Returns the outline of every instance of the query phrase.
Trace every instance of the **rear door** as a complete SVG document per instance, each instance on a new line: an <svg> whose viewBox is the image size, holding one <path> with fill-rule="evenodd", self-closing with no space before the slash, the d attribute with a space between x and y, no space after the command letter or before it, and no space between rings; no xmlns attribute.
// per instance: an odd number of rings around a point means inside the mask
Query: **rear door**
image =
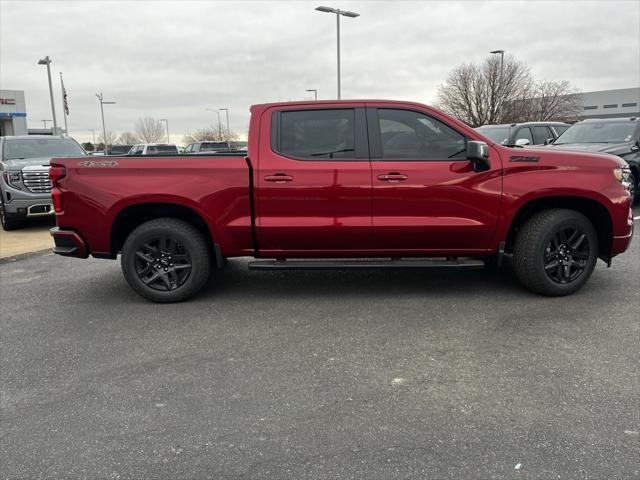
<svg viewBox="0 0 640 480"><path fill-rule="evenodd" d="M371 247L371 172L368 147L364 104L346 104L338 108L319 107L269 109L264 112L261 121L256 187L256 212L259 248L262 253L295 252L301 255L334 254L366 250Z"/></svg>
<svg viewBox="0 0 640 480"><path fill-rule="evenodd" d="M370 139L373 190L372 213L374 248L401 253L428 253L432 251L456 253L477 252L490 248L499 213L501 185L501 164L496 152L492 150L491 167L489 171L475 172L466 157L466 136L434 117L421 111L399 108L379 108L369 107L367 111Z"/></svg>

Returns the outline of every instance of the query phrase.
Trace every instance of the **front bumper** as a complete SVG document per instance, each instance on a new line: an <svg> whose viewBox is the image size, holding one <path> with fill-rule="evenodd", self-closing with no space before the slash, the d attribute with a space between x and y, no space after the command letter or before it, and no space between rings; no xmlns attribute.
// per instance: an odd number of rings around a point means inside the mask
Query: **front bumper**
<svg viewBox="0 0 640 480"><path fill-rule="evenodd" d="M52 252L64 256L82 258L88 258L88 250L85 242L79 234L72 230L66 229L62 229L58 227L50 228L50 233L54 240L55 245Z"/></svg>
<svg viewBox="0 0 640 480"><path fill-rule="evenodd" d="M54 211L52 203L52 198L50 194L46 195L34 195L26 194L23 192L10 189L10 198L5 191L3 194L6 213L13 216L34 217L54 215Z"/></svg>
<svg viewBox="0 0 640 480"><path fill-rule="evenodd" d="M613 237L611 252L612 257L616 255L620 254L624 252L629 248L634 232L634 227L633 212L630 208L627 223L628 230L626 234Z"/></svg>

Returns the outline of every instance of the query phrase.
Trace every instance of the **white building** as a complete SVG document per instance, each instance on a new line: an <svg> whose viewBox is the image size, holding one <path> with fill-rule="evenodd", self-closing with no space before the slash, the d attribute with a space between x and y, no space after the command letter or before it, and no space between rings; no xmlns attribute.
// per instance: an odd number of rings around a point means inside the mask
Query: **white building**
<svg viewBox="0 0 640 480"><path fill-rule="evenodd" d="M21 135L28 135L26 116L27 116L25 102L24 91L14 90L0 90L0 136Z"/></svg>
<svg viewBox="0 0 640 480"><path fill-rule="evenodd" d="M579 115L580 119L597 118L634 117L640 117L640 87L631 88L589 92L582 93L582 111Z"/></svg>

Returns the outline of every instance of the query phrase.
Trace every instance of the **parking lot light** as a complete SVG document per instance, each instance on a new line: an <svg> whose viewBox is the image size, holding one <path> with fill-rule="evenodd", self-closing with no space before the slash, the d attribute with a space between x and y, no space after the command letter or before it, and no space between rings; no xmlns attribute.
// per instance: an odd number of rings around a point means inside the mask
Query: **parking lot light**
<svg viewBox="0 0 640 480"><path fill-rule="evenodd" d="M317 100L317 89L307 89L304 91L309 92L313 92L314 94L314 100L318 101Z"/></svg>
<svg viewBox="0 0 640 480"><path fill-rule="evenodd" d="M50 65L51 64L51 60L49 56L46 57L38 61L38 65L46 65L47 69L48 81L52 113L53 123L53 132L55 136L57 129L57 121L56 116L54 99L52 85Z"/></svg>
<svg viewBox="0 0 640 480"><path fill-rule="evenodd" d="M108 154L107 142L106 131L103 106L105 104L116 104L116 101L104 101L102 92L96 94L100 104L103 131L104 151L104 155Z"/></svg>
<svg viewBox="0 0 640 480"><path fill-rule="evenodd" d="M355 18L361 15L355 12L347 11L342 10L324 6L318 6L315 10L325 13L331 13L336 14L337 28L337 98L341 100L341 72L340 49L340 16L345 16L351 18Z"/></svg>
<svg viewBox="0 0 640 480"><path fill-rule="evenodd" d="M169 130L168 119L162 119L158 120L161 122L165 122L166 126L167 142L169 144L171 143L169 134Z"/></svg>

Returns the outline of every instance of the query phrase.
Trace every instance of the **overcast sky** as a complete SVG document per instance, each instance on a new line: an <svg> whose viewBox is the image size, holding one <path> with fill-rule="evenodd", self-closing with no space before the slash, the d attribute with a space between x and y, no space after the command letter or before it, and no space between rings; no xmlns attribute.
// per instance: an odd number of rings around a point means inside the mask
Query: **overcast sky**
<svg viewBox="0 0 640 480"><path fill-rule="evenodd" d="M640 1L528 1L524 2L438 1L194 1L36 1L0 0L0 88L25 90L29 127L42 127L42 119L51 119L46 70L36 62L48 54L53 60L54 90L58 119L62 124L59 73L63 72L70 108L69 133L81 142L92 139L89 129L101 130L100 112L95 92L103 91L105 99L118 102L105 107L107 128L117 133L133 129L137 117L169 118L172 141L181 143L183 134L217 122L217 115L204 109L229 107L231 130L246 136L250 104L311 98L305 89L317 88L320 99L336 98L336 16L313 10L318 4L359 12L360 18L342 18L342 98L377 98L404 99L433 104L438 87L451 69L462 62L480 62L490 50L503 49L529 65L536 79L566 79L583 91L640 87Z"/></svg>

